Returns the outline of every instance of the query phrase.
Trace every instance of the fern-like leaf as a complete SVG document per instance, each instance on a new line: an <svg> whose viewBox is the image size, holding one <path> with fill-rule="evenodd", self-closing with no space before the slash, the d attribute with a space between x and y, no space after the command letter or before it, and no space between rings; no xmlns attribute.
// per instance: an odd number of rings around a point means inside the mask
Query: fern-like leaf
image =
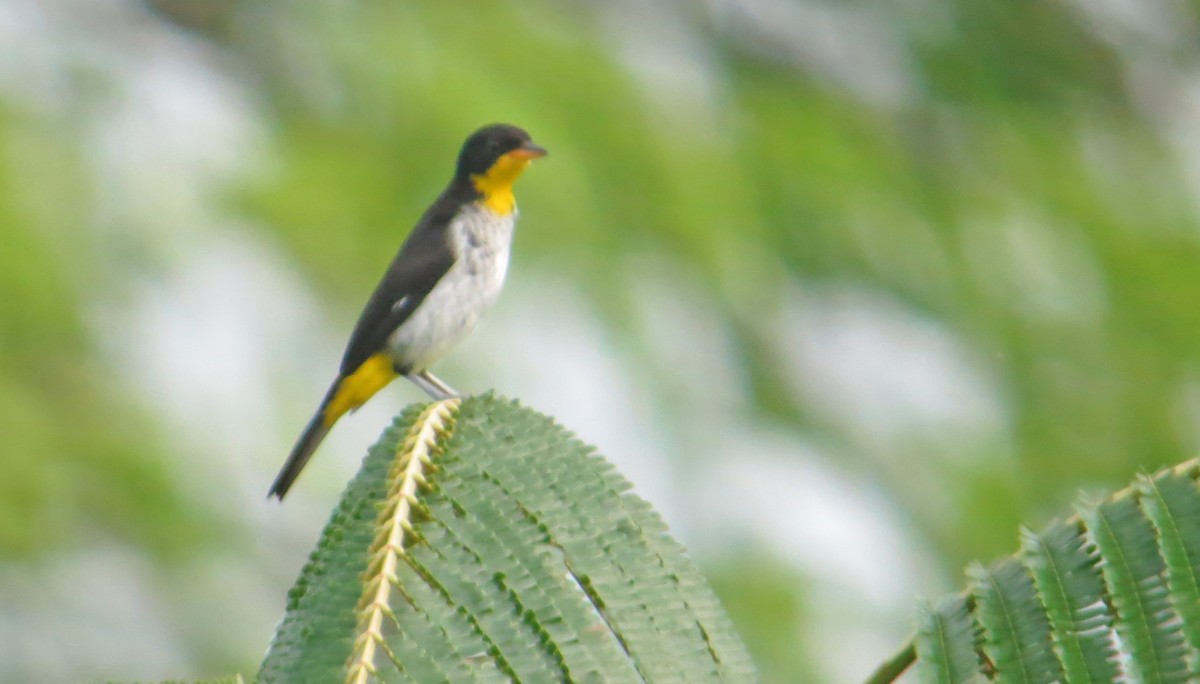
<svg viewBox="0 0 1200 684"><path fill-rule="evenodd" d="M748 655L710 589L654 512L607 463L549 419L510 402L488 396L443 402L406 411L371 451L348 489L290 596L287 613L261 669L260 682L602 682L750 682L756 677Z"/></svg>
<svg viewBox="0 0 1200 684"><path fill-rule="evenodd" d="M1017 554L988 568L972 567L973 582L965 593L942 602L935 610L923 604L918 611L915 647L899 650L905 660L890 659L871 680L872 684L893 680L914 659L921 682L963 682L976 678L1004 682L1065 682L1085 684L1128 680L1151 683L1200 682L1200 460L1145 478L1101 502L1079 505L1076 517L1050 526L1040 534L1022 531L1022 548Z"/></svg>

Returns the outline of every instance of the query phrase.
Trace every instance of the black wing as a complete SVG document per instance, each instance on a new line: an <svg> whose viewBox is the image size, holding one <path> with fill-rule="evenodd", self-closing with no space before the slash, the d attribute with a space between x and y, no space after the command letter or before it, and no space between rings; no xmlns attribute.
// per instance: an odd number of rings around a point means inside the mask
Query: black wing
<svg viewBox="0 0 1200 684"><path fill-rule="evenodd" d="M365 360L384 349L388 338L414 311L453 264L455 258L449 243L448 226L463 205L463 200L449 189L426 212L403 245L369 299L352 332L341 365L341 376L347 376L353 373Z"/></svg>

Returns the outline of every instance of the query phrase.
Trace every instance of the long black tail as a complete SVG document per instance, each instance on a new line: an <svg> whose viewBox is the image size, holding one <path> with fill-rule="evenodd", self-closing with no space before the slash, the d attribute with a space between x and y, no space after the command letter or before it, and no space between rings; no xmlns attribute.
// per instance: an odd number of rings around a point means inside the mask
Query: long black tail
<svg viewBox="0 0 1200 684"><path fill-rule="evenodd" d="M326 424L325 411L336 393L343 378L339 377L334 381L313 417L296 443L270 489L268 496L282 500L319 445L331 429L332 423Z"/></svg>

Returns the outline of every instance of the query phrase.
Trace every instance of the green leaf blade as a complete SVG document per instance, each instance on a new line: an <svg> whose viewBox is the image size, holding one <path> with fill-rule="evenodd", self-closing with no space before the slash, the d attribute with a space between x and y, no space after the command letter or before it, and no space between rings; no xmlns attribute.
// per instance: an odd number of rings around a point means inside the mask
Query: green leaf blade
<svg viewBox="0 0 1200 684"><path fill-rule="evenodd" d="M918 611L916 646L918 658L917 673L922 684L979 684L987 681L981 669L978 655L975 649L975 636L977 628L966 601L962 596L954 596L945 601L935 609L927 603L922 604Z"/></svg>
<svg viewBox="0 0 1200 684"><path fill-rule="evenodd" d="M1055 654L1048 621L1037 597L1032 577L1024 567L1014 559L1007 559L988 569L977 567L974 571L977 612L984 631L985 650L999 674L998 680L1017 684L1046 684L1062 680L1062 670Z"/></svg>
<svg viewBox="0 0 1200 684"><path fill-rule="evenodd" d="M618 642L640 674L649 681L680 681L753 680L753 667L710 589L684 555L683 548L666 534L666 526L645 501L629 493L631 485L590 449L543 417L512 404L495 402L484 412L472 413L470 405L464 406L457 435L465 441L462 459L480 467L481 476L515 499L526 518L537 528L555 557L562 553L558 572L571 576L585 597L605 620L588 628L593 635L606 624L619 635ZM503 459L484 459L487 451L525 442L525 447ZM571 458L549 459L544 456L561 449L570 452Z"/></svg>
<svg viewBox="0 0 1200 684"><path fill-rule="evenodd" d="M1158 535L1163 558L1166 564L1168 584L1172 605L1182 620L1181 628L1185 639L1190 674L1193 678L1200 674L1200 570L1200 492L1194 479L1185 472L1170 472L1157 478L1144 478L1139 484L1140 500Z"/></svg>
<svg viewBox="0 0 1200 684"><path fill-rule="evenodd" d="M1155 530L1132 496L1125 496L1079 511L1105 561L1102 567L1111 602L1117 613L1116 629L1132 656L1129 664L1143 682L1188 682L1188 668L1185 658L1185 644L1171 605L1165 579L1165 566L1156 546Z"/></svg>
<svg viewBox="0 0 1200 684"><path fill-rule="evenodd" d="M1063 667L1065 681L1081 684L1114 682L1119 674L1111 616L1104 602L1103 581L1093 555L1088 553L1082 527L1079 523L1072 524L1058 523L1040 534L1024 533L1022 560L1031 573L1046 610L1057 652Z"/></svg>

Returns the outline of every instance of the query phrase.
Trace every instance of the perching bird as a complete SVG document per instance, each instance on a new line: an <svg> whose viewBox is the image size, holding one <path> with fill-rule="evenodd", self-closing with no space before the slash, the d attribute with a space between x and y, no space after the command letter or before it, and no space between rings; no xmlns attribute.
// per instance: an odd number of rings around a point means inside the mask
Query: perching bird
<svg viewBox="0 0 1200 684"><path fill-rule="evenodd" d="M547 154L522 128L500 124L483 127L467 138L458 156L455 174L448 186L419 220L366 304L350 336L338 375L271 486L270 495L282 499L327 433L342 415L359 407L398 375L408 378L437 400L457 396L456 392L429 372L428 368L464 338L496 300L505 278L517 209L511 187L532 160Z"/></svg>

